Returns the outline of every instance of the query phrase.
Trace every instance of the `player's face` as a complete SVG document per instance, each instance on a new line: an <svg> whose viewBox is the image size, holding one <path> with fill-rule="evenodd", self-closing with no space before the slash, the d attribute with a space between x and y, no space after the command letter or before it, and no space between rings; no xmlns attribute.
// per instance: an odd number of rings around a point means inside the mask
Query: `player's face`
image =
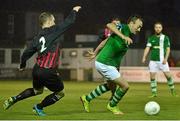
<svg viewBox="0 0 180 121"><path fill-rule="evenodd" d="M47 25L50 27L54 25L55 25L55 19L53 15L52 15L48 18L47 23Z"/></svg>
<svg viewBox="0 0 180 121"><path fill-rule="evenodd" d="M50 20L50 24L51 26L55 25L55 19L53 15L51 15Z"/></svg>
<svg viewBox="0 0 180 121"><path fill-rule="evenodd" d="M154 26L155 34L159 35L160 34L161 34L163 28L161 24L155 24Z"/></svg>
<svg viewBox="0 0 180 121"><path fill-rule="evenodd" d="M140 32L141 29L143 25L143 22L139 19L138 19L134 22L132 22L132 25L130 29L131 33L136 34L139 32Z"/></svg>

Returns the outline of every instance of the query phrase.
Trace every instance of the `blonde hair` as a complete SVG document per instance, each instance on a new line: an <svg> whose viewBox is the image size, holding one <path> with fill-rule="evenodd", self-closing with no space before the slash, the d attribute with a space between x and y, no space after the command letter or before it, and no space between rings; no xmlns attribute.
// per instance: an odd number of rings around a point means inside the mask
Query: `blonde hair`
<svg viewBox="0 0 180 121"><path fill-rule="evenodd" d="M44 26L43 25L47 20L48 22L48 18L49 20L52 16L53 15L49 12L44 12L40 14L39 17L39 22L40 26Z"/></svg>

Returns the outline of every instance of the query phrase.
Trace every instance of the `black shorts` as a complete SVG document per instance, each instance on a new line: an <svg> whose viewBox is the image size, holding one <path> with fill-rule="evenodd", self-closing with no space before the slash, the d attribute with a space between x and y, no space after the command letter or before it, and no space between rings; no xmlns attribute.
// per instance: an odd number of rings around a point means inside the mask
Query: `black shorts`
<svg viewBox="0 0 180 121"><path fill-rule="evenodd" d="M33 78L33 88L37 90L40 89L41 89L45 86L46 87L50 90L54 92L60 91L64 89L64 87L63 82L62 82L60 77L59 74L56 69L52 69L40 68L36 63L33 68L32 74Z"/></svg>

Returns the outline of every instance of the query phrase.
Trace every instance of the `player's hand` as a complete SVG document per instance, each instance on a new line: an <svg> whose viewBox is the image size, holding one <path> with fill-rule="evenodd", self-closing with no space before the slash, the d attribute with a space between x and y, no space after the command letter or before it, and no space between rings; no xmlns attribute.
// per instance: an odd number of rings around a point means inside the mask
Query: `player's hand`
<svg viewBox="0 0 180 121"><path fill-rule="evenodd" d="M88 53L86 58L90 60L90 61L94 59L96 56L96 54L91 50L87 51Z"/></svg>
<svg viewBox="0 0 180 121"><path fill-rule="evenodd" d="M124 39L127 44L129 45L133 43L133 40L130 38L126 36L125 36L121 39Z"/></svg>
<svg viewBox="0 0 180 121"><path fill-rule="evenodd" d="M76 6L72 8L74 9L72 10L75 10L77 13L81 8L81 6Z"/></svg>
<svg viewBox="0 0 180 121"><path fill-rule="evenodd" d="M25 70L25 68L19 68L17 69L21 72Z"/></svg>
<svg viewBox="0 0 180 121"><path fill-rule="evenodd" d="M162 63L164 66L167 62L167 60L165 58Z"/></svg>

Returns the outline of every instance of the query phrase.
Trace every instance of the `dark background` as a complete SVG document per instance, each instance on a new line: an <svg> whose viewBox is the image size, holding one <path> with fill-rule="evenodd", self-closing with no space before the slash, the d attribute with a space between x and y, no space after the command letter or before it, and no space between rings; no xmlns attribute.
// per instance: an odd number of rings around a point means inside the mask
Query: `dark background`
<svg viewBox="0 0 180 121"><path fill-rule="evenodd" d="M29 38L25 38L24 25L24 15L29 11L41 12L46 11L63 13L65 18L69 13L74 5L82 5L82 10L78 15L77 20L73 27L65 33L64 38L64 42L63 47L78 47L78 45L75 41L75 34L98 34L104 27L106 23L108 23L113 16L119 16L120 20L125 23L129 16L134 15L132 14L137 14L142 16L144 20L144 25L142 31L138 37L134 37L134 44L130 47L135 48L144 48L146 43L147 35L146 35L148 30L152 35L153 31L153 26L154 22L159 21L163 22L164 28L164 33L168 35L171 39L172 49L179 49L180 43L180 23L180 4L179 0L120 0L5 0L1 0L0 9L0 42L1 40L0 47L3 48L12 48L23 47L26 42ZM15 33L12 37L7 34L7 17L9 13L15 15ZM95 47L97 43L90 42L92 43L81 43L83 47Z"/></svg>

